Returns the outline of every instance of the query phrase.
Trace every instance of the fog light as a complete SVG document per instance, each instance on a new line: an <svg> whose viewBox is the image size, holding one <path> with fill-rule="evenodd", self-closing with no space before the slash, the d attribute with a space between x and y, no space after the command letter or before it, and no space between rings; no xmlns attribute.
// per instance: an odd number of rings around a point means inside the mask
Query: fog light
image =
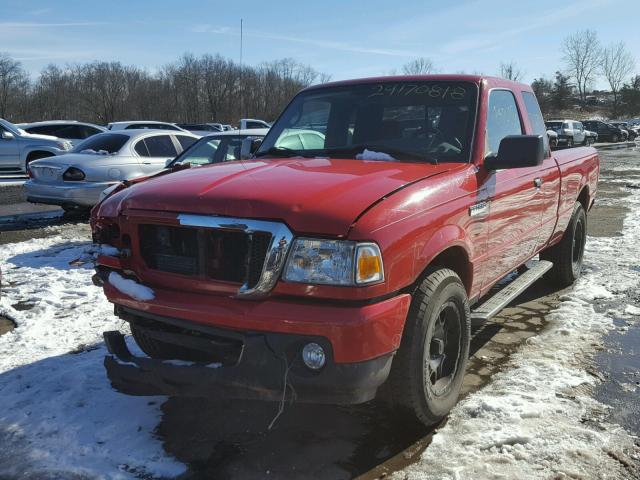
<svg viewBox="0 0 640 480"><path fill-rule="evenodd" d="M302 357L304 362L307 367L314 370L318 370L324 366L326 360L326 356L324 351L322 347L316 343L307 343L303 348L302 353Z"/></svg>

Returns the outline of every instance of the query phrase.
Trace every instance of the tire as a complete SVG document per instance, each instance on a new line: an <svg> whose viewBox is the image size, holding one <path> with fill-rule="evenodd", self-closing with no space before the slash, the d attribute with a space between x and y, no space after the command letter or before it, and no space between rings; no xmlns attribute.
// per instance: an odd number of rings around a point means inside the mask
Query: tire
<svg viewBox="0 0 640 480"><path fill-rule="evenodd" d="M619 137L618 134L613 134L612 137L612 143L617 143L619 141Z"/></svg>
<svg viewBox="0 0 640 480"><path fill-rule="evenodd" d="M569 138L567 141L567 148L573 148L574 146L574 142L573 138Z"/></svg>
<svg viewBox="0 0 640 480"><path fill-rule="evenodd" d="M185 349L178 346L159 341L145 334L143 330L132 324L131 325L131 332L136 342L143 352L151 358L160 359L173 359L185 356Z"/></svg>
<svg viewBox="0 0 640 480"><path fill-rule="evenodd" d="M85 207L73 205L63 205L61 206L65 213L65 215L76 217L84 217L90 215L91 207Z"/></svg>
<svg viewBox="0 0 640 480"><path fill-rule="evenodd" d="M586 213L581 203L576 202L573 211L572 216L563 237L559 243L540 252L540 259L552 261L554 265L550 271L546 273L546 278L550 281L563 288L571 285L579 278L582 268L587 227L587 218Z"/></svg>
<svg viewBox="0 0 640 480"><path fill-rule="evenodd" d="M469 305L465 289L458 275L450 269L438 269L430 272L415 291L399 349L393 362L389 380L386 385L388 394L394 407L406 411L426 426L434 425L441 421L456 403L460 392L469 355L470 332ZM429 362L425 361L428 354ZM438 362L435 371L434 365Z"/></svg>

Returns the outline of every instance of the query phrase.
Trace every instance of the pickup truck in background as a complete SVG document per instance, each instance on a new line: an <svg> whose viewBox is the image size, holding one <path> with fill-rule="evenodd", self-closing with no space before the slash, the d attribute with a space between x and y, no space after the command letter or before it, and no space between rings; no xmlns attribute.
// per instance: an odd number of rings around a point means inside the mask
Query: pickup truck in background
<svg viewBox="0 0 640 480"><path fill-rule="evenodd" d="M346 404L363 403L380 394L427 425L440 421L457 402L468 358L471 324L488 320L539 277L566 287L580 275L586 236L587 214L595 199L600 162L595 150L585 146L551 153L539 106L530 86L496 78L460 75L433 75L374 78L331 83L305 89L292 100L249 159L181 170L117 190L93 209L91 223L95 242L109 245L97 259L95 278L120 317L129 322L134 339L148 356L133 356L119 331L104 332L108 351L104 365L114 388L133 395L221 396ZM312 144L284 145L279 141L299 131L318 133ZM489 295L494 285L516 270L506 287Z"/></svg>
<svg viewBox="0 0 640 480"><path fill-rule="evenodd" d="M15 125L1 118L0 119L0 173L27 173L27 166L31 161L65 153L69 151L72 147L72 143L68 141L54 136L34 134L28 133Z"/></svg>

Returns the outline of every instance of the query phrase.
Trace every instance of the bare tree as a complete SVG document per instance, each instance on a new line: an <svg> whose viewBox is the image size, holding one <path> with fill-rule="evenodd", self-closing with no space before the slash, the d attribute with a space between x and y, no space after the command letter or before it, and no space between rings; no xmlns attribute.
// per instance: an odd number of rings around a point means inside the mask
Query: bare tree
<svg viewBox="0 0 640 480"><path fill-rule="evenodd" d="M575 79L580 98L584 103L586 96L586 90L592 83L599 72L602 53L596 31L587 29L574 33L565 39L563 45L564 60L566 65L569 76Z"/></svg>
<svg viewBox="0 0 640 480"><path fill-rule="evenodd" d="M408 75L420 75L433 73L435 69L433 62L429 58L421 57L408 62L402 68L403 74Z"/></svg>
<svg viewBox="0 0 640 480"><path fill-rule="evenodd" d="M500 68L500 77L517 82L521 80L523 76L523 72L517 65L514 61L510 61L507 63L501 63Z"/></svg>
<svg viewBox="0 0 640 480"><path fill-rule="evenodd" d="M608 82L614 97L613 116L617 116L619 103L619 94L625 80L633 71L635 67L634 59L630 52L628 51L623 41L608 47L602 50L602 73Z"/></svg>
<svg viewBox="0 0 640 480"><path fill-rule="evenodd" d="M24 94L27 87L28 81L27 75L22 68L20 62L14 60L6 54L0 54L0 117L7 117L9 112L9 108L18 95Z"/></svg>

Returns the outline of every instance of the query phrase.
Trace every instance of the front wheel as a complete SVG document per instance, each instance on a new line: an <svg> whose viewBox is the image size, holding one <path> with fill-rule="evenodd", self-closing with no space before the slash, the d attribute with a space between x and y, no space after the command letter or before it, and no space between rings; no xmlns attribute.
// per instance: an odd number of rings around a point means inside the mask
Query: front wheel
<svg viewBox="0 0 640 480"><path fill-rule="evenodd" d="M470 317L468 300L464 286L456 273L449 269L437 269L428 274L414 294L400 347L394 360L387 387L394 405L406 410L427 426L436 424L442 420L456 403L460 392L468 359L470 339Z"/></svg>
<svg viewBox="0 0 640 480"><path fill-rule="evenodd" d="M542 251L540 254L541 259L550 261L554 264L551 270L547 272L546 277L551 281L562 287L570 286L580 275L582 268L587 228L587 220L586 213L581 203L576 202L574 208L572 216L563 237L559 243Z"/></svg>
<svg viewBox="0 0 640 480"><path fill-rule="evenodd" d="M570 137L567 141L567 148L573 148L574 144L574 140L571 138Z"/></svg>

